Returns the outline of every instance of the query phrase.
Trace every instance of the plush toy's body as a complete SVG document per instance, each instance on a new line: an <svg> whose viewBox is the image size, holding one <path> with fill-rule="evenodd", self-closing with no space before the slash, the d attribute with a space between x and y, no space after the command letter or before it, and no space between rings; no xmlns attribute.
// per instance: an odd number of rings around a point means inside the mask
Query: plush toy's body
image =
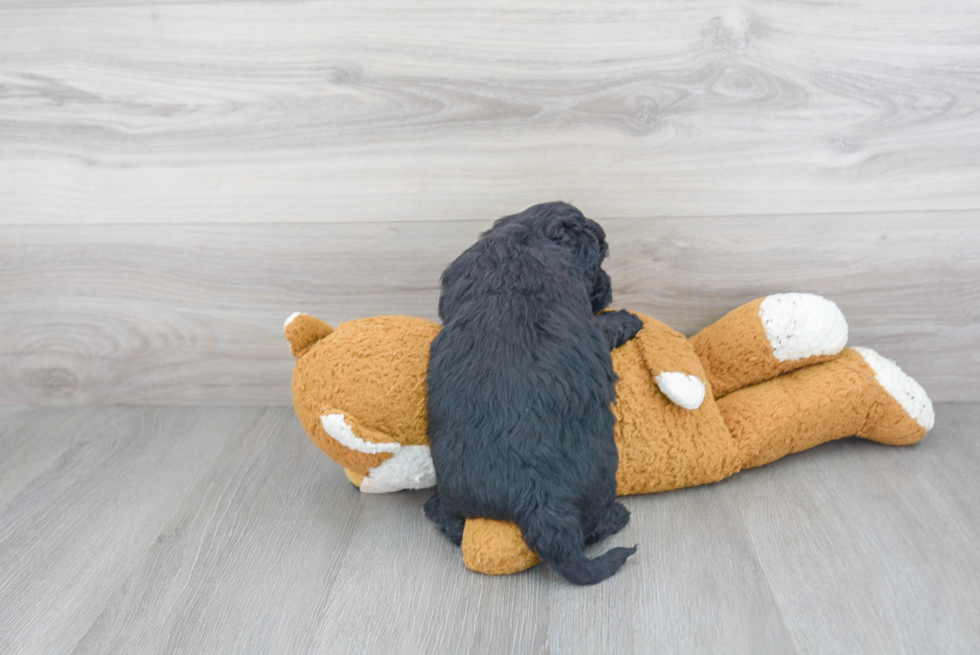
<svg viewBox="0 0 980 655"><path fill-rule="evenodd" d="M634 339L612 352L617 381L616 439L619 456L617 479L619 495L650 493L718 481L734 473L825 442L852 435L891 445L908 445L921 439L933 423L932 405L922 388L890 361L867 349L844 349L848 327L838 308L830 301L807 294L779 294L745 304L689 339L654 319L641 315L645 327ZM297 358L293 387L296 413L313 441L343 467L351 481L366 493L435 486L435 479L426 443L425 378L429 345L440 327L422 319L395 315L344 322L335 331L318 319L300 313L288 320L284 330ZM516 572L537 564L537 557L527 549L515 525L482 519L468 519L463 538L464 563L473 570L495 574Z"/></svg>

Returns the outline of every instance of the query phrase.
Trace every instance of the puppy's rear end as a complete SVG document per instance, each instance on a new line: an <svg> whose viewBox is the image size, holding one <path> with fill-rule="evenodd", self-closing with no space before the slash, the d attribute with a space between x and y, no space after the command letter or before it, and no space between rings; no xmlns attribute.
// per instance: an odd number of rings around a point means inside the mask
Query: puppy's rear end
<svg viewBox="0 0 980 655"><path fill-rule="evenodd" d="M608 278L599 266L606 251L602 229L571 206L553 202L501 220L445 271L439 311L445 326L432 344L428 381L429 437L439 492L426 505L426 512L457 544L466 516L515 521L529 546L566 578L577 584L595 584L614 574L636 548L616 548L593 560L586 559L583 548L623 528L629 513L615 501L617 454L613 436L614 418L610 406L615 396L610 344L600 325L617 320L611 316L600 322L593 314L609 302Z"/></svg>

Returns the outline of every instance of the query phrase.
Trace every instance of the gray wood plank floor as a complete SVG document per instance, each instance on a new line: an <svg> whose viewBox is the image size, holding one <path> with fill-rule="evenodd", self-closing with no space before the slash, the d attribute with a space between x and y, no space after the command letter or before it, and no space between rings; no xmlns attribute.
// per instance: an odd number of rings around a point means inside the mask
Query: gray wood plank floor
<svg viewBox="0 0 980 655"><path fill-rule="evenodd" d="M974 653L980 650L980 475L980 403L938 405L937 426L922 444L900 450L851 439L823 446L706 487L625 499L633 518L626 530L598 548L639 543L639 552L617 576L594 588L574 588L543 567L515 576L493 579L466 571L455 548L439 536L420 511L427 492L374 496L357 494L336 466L311 446L288 407L81 407L0 409L0 653L719 653Z"/></svg>

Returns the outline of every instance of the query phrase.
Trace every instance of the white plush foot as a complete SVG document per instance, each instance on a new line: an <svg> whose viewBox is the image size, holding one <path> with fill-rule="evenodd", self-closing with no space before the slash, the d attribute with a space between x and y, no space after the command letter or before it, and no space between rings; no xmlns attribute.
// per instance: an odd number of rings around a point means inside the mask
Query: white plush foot
<svg viewBox="0 0 980 655"><path fill-rule="evenodd" d="M869 366L874 371L877 382L898 402L905 412L923 428L928 431L934 426L935 415L932 403L926 392L916 380L904 373L894 361L886 358L869 348L858 347L853 349L858 352Z"/></svg>
<svg viewBox="0 0 980 655"><path fill-rule="evenodd" d="M693 410L700 407L704 399L706 391L704 383L694 375L677 372L663 372L656 376L655 380L661 392L677 405L688 410Z"/></svg>
<svg viewBox="0 0 980 655"><path fill-rule="evenodd" d="M370 469L358 488L364 493L386 493L409 489L420 489L432 487L436 484L435 474L429 447L424 445L408 446L393 442L383 443L369 442L357 436L342 414L336 413L320 416L321 422L325 432L349 449L367 454L390 453L394 455L377 466Z"/></svg>
<svg viewBox="0 0 980 655"><path fill-rule="evenodd" d="M767 337L777 361L793 361L817 356L838 354L847 345L848 327L842 312L835 303L818 295L802 293L787 293L768 296L761 302L760 315Z"/></svg>

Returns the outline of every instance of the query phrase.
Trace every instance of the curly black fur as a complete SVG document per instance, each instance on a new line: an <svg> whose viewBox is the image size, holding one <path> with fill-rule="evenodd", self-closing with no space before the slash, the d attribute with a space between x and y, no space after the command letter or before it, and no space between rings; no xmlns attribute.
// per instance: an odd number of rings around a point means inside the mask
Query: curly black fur
<svg viewBox="0 0 980 655"><path fill-rule="evenodd" d="M429 437L439 490L425 505L426 513L454 543L460 544L465 517L480 517L513 521L520 527L529 546L567 579L578 584L595 584L615 573L636 548L615 548L595 559L585 559L584 547L620 530L629 520L628 510L615 501L617 458L613 429L614 374L610 350L633 337L643 325L637 317L625 311L601 313L612 301L610 278L600 266L608 251L603 229L570 205L558 202L538 205L499 220L447 268L443 275L439 311L444 326L431 345L428 385Z"/></svg>

